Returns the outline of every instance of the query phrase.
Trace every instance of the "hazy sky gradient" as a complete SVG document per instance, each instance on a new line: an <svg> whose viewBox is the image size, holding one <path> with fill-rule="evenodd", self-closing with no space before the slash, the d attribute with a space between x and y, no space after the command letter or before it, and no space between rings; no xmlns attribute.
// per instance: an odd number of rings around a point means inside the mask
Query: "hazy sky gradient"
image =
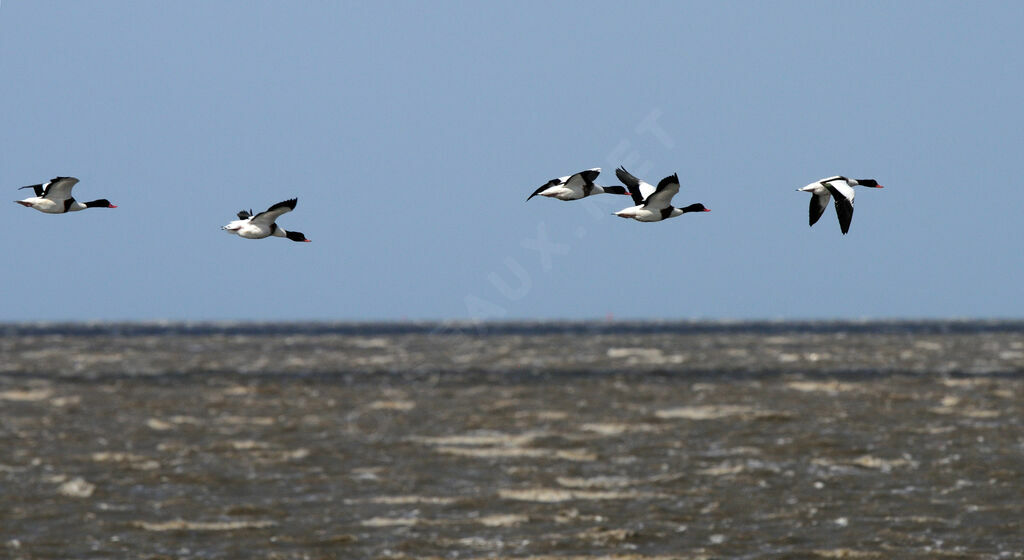
<svg viewBox="0 0 1024 560"><path fill-rule="evenodd" d="M120 208L52 216L4 202L0 320L181 319L322 319L333 320L515 318L769 318L1024 317L1024 197L1019 170L1024 146L1024 3L654 2L51 2L6 0L0 6L0 187L12 201L27 195L15 188L65 174L79 177L76 199L108 198ZM616 184L614 168L621 164L651 182L677 171L683 185L676 205L702 202L713 211L647 225L610 216L630 201L612 194L572 203L526 196L550 178L602 166L599 184ZM885 190L859 189L851 233L841 236L832 207L812 229L807 226L808 195L794 189L833 173L880 180ZM279 225L306 233L313 243L240 239L218 230L242 208L258 210L295 196L300 203Z"/></svg>

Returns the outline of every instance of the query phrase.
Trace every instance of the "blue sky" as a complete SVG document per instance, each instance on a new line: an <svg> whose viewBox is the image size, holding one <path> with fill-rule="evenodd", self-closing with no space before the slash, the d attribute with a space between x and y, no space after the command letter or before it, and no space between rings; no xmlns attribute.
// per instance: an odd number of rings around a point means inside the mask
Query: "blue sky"
<svg viewBox="0 0 1024 560"><path fill-rule="evenodd" d="M1024 143L1023 3L665 2L33 2L5 0L0 6L0 183L12 201L26 195L15 188L62 175L78 176L77 199L108 198L120 208L50 216L6 202L3 213L0 321L168 319L342 320L576 318L728 319L1022 317L1024 313L1021 160ZM712 211L647 225L610 216L629 200L608 194L576 203L525 197L548 179L592 167L604 168L599 184L616 184L613 169L621 164L651 182L677 172L683 185L675 203L704 202ZM885 190L860 189L850 235L841 236L832 207L812 229L807 226L808 195L793 190L833 173L880 180ZM294 196L300 203L279 225L306 233L313 243L241 239L218 230L242 208L259 210Z"/></svg>

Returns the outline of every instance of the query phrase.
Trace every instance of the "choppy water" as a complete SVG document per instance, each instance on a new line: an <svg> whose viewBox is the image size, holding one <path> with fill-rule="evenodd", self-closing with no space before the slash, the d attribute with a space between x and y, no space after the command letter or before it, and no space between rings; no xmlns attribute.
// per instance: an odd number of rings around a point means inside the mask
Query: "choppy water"
<svg viewBox="0 0 1024 560"><path fill-rule="evenodd" d="M0 558L619 558L1024 558L1024 323L949 323L621 323L462 325L208 325L9 325L0 327Z"/></svg>

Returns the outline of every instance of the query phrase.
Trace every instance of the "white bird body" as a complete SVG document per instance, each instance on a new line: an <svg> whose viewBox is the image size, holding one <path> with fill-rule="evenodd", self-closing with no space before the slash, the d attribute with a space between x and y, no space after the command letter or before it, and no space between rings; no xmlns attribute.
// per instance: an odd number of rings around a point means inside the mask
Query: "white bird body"
<svg viewBox="0 0 1024 560"><path fill-rule="evenodd" d="M32 188L36 196L14 202L32 208L44 213L53 214L59 214L99 207L112 208L117 208L106 199L95 200L83 203L75 200L71 194L71 189L80 181L73 177L57 177L46 183L26 186L18 189Z"/></svg>
<svg viewBox="0 0 1024 560"><path fill-rule="evenodd" d="M297 203L297 199L290 199L273 205L266 211L253 215L251 211L241 211L237 214L239 218L222 227L223 230L247 239L261 239L272 236L285 237L293 241L302 242L309 242L302 233L286 230L276 225L276 219L282 215L294 209Z"/></svg>
<svg viewBox="0 0 1024 560"><path fill-rule="evenodd" d="M561 177L549 181L533 192L527 199L528 200L538 195L553 198L564 201L578 200L590 196L603 193L618 194L628 194L623 186L602 186L594 183L601 170L600 168L594 168L570 175Z"/></svg>
<svg viewBox="0 0 1024 560"><path fill-rule="evenodd" d="M260 224L253 224L251 217L246 219L234 220L222 228L229 233L233 233L248 239L259 239L268 237L272 234L269 227L265 227Z"/></svg>
<svg viewBox="0 0 1024 560"><path fill-rule="evenodd" d="M682 209L676 208L672 208L667 214L659 210L658 211L650 209L642 205L631 207L615 212L615 215L625 218L631 218L638 221L645 222L658 222L670 218L679 216L685 213Z"/></svg>
<svg viewBox="0 0 1024 560"><path fill-rule="evenodd" d="M15 202L45 213L54 214L64 213L65 209L63 201L57 201L40 197L32 197L21 200Z"/></svg>
<svg viewBox="0 0 1024 560"><path fill-rule="evenodd" d="M656 188L630 174L621 166L616 172L618 178L626 184L636 205L626 208L614 213L617 217L628 218L643 222L656 222L679 216L689 212L711 211L699 203L693 204L683 208L677 208L671 205L671 200L678 192L680 187L678 176L674 174L661 180Z"/></svg>

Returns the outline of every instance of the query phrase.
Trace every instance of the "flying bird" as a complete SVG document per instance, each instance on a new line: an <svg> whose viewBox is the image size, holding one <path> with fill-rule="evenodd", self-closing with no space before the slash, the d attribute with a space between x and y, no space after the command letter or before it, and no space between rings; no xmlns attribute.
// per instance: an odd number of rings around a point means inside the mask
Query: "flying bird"
<svg viewBox="0 0 1024 560"><path fill-rule="evenodd" d="M636 205L613 213L621 218L630 218L643 222L657 222L691 212L706 212L711 211L702 204L697 203L681 208L671 206L671 199L678 193L680 185L677 174L666 177L660 181L656 188L632 175L620 166L616 171L616 175L628 188L633 200Z"/></svg>
<svg viewBox="0 0 1024 560"><path fill-rule="evenodd" d="M832 176L815 182L796 190L812 194L809 210L809 225L813 226L819 219L827 207L830 198L835 197L835 206L841 230L844 235L848 232L852 220L854 196L854 186L862 186L872 188L884 188L875 179L851 179L841 176Z"/></svg>
<svg viewBox="0 0 1024 560"><path fill-rule="evenodd" d="M302 233L294 231L288 231L280 227L275 223L277 218L294 209L298 200L294 198L273 205L263 212L254 215L251 210L237 212L238 219L222 227L223 230L247 239L260 239L272 236L285 237L296 242L311 242Z"/></svg>
<svg viewBox="0 0 1024 560"><path fill-rule="evenodd" d="M527 201L538 195L554 198L565 201L577 200L592 195L604 193L626 195L627 191L623 186L601 186L594 183L601 170L600 168L594 168L567 176L552 179L540 187L528 197Z"/></svg>
<svg viewBox="0 0 1024 560"><path fill-rule="evenodd" d="M106 199L99 199L83 203L75 200L71 194L71 189L80 181L73 177L57 177L46 183L19 187L19 190L29 188L34 190L35 196L13 202L45 213L58 214L83 210L87 208L118 208Z"/></svg>

